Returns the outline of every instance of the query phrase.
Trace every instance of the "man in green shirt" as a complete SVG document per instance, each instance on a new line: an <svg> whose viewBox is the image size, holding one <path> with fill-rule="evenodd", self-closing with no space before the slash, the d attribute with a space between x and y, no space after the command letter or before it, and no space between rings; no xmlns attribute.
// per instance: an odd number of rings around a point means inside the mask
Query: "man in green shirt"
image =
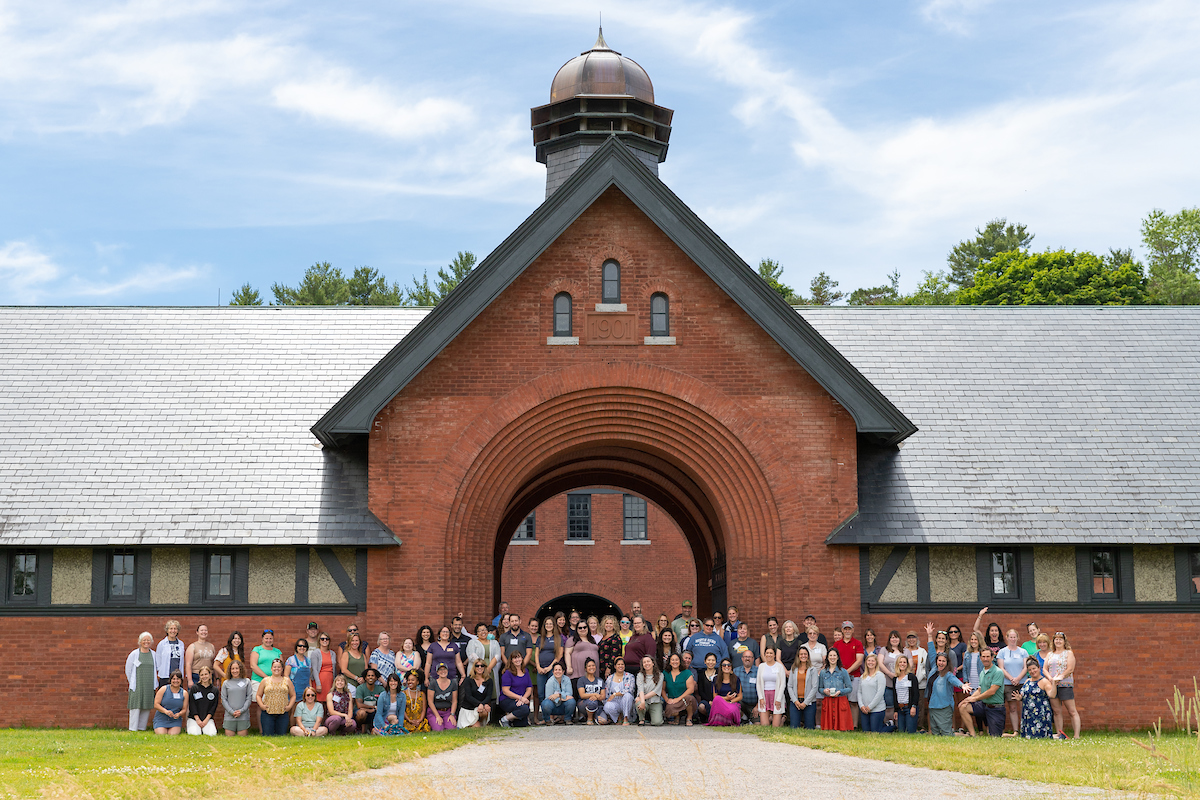
<svg viewBox="0 0 1200 800"><path fill-rule="evenodd" d="M355 717L359 730L369 730L374 724L377 697L383 692L384 687L378 683L379 673L375 667L368 667L363 674L363 680L355 690Z"/></svg>
<svg viewBox="0 0 1200 800"><path fill-rule="evenodd" d="M977 687L964 686L964 690L973 689L959 704L960 715L969 736L975 736L975 722L979 720L981 731L985 724L990 737L1000 737L1003 732L1005 720L1003 688L1004 680L1003 671L994 664L994 659L991 649L984 647L979 654L982 666Z"/></svg>
<svg viewBox="0 0 1200 800"><path fill-rule="evenodd" d="M1027 625L1027 629L1030 639L1022 644L1022 648L1031 656L1037 656L1038 650L1036 641L1040 633L1040 629L1036 622L1031 621Z"/></svg>

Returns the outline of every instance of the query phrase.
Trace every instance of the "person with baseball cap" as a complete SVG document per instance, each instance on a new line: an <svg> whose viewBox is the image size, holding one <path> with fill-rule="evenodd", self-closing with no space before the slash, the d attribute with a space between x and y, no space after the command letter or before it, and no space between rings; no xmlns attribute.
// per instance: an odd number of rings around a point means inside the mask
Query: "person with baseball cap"
<svg viewBox="0 0 1200 800"><path fill-rule="evenodd" d="M859 727L860 719L860 711L858 703L858 695L861 679L861 667L863 666L865 653L862 642L853 636L854 628L853 621L846 620L841 624L842 640L833 642L832 647L838 651L840 663L850 676L851 684L848 700L855 729Z"/></svg>

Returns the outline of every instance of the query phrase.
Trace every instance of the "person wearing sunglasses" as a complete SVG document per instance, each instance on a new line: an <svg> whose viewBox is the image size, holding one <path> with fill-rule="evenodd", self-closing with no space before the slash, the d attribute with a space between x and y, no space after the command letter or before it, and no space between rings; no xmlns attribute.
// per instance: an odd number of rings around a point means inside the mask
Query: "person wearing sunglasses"
<svg viewBox="0 0 1200 800"><path fill-rule="evenodd" d="M589 659L599 663L599 648L590 635L590 630L586 621L580 620L576 625L575 629L568 641L566 652L567 676L576 681L584 676L586 664Z"/></svg>
<svg viewBox="0 0 1200 800"><path fill-rule="evenodd" d="M697 618L692 618L686 622L686 631L681 640L681 653L688 650L692 638L696 635L700 633L702 625L701 621Z"/></svg>
<svg viewBox="0 0 1200 800"><path fill-rule="evenodd" d="M456 719L458 728L483 727L489 723L492 710L492 700L495 690L492 674L488 664L480 658L470 659L467 677L462 683L459 692L459 706Z"/></svg>
<svg viewBox="0 0 1200 800"><path fill-rule="evenodd" d="M295 692L298 697L303 697L305 689L314 684L314 673L310 659L307 639L302 638L297 640L294 646L294 653L285 661L285 677L292 681Z"/></svg>
<svg viewBox="0 0 1200 800"><path fill-rule="evenodd" d="M714 667L729 656L728 646L724 639L716 632L716 626L714 617L708 617L703 620L703 630L693 633L689 638L683 649L693 654L693 663L700 665L706 664L707 656L711 654L717 658Z"/></svg>
<svg viewBox="0 0 1200 800"><path fill-rule="evenodd" d="M328 729L321 724L324 714L323 706L316 700L316 692L312 687L308 687L303 693L301 702L297 703L294 712L294 725L290 728L291 735L301 737L319 737L328 734Z"/></svg>

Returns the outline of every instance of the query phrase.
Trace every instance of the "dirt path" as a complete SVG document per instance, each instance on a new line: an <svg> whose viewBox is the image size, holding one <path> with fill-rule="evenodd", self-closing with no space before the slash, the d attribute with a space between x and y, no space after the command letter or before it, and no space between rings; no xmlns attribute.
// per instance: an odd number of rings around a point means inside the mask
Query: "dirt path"
<svg viewBox="0 0 1200 800"><path fill-rule="evenodd" d="M1105 796L1105 790L1069 787L926 769L817 751L791 745L764 741L754 736L706 729L571 726L520 730L414 762L376 770L354 777L376 796L403 797L418 790L421 798L565 798L629 800L639 798L773 800L852 798L962 798L978 792L1011 800L1018 797L1073 798Z"/></svg>

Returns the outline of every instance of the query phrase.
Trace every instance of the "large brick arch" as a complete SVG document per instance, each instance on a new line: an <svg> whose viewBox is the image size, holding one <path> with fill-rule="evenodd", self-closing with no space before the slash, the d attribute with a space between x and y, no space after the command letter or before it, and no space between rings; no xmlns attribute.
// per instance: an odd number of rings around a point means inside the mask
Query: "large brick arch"
<svg viewBox="0 0 1200 800"><path fill-rule="evenodd" d="M529 511L551 496L577 486L601 484L630 489L661 505L679 524L694 551L698 589L705 592L714 558L724 557L731 594L737 586L750 587L769 608L782 596L780 521L772 491L760 463L774 459L771 436L735 400L696 378L649 364L622 362L575 367L542 375L503 396L473 422L446 455L436 483L458 487L448 507L426 508L424 524L445 524L445 585L454 587L461 606L490 609L499 598L503 557L512 530ZM706 593L697 602L707 605Z"/></svg>

